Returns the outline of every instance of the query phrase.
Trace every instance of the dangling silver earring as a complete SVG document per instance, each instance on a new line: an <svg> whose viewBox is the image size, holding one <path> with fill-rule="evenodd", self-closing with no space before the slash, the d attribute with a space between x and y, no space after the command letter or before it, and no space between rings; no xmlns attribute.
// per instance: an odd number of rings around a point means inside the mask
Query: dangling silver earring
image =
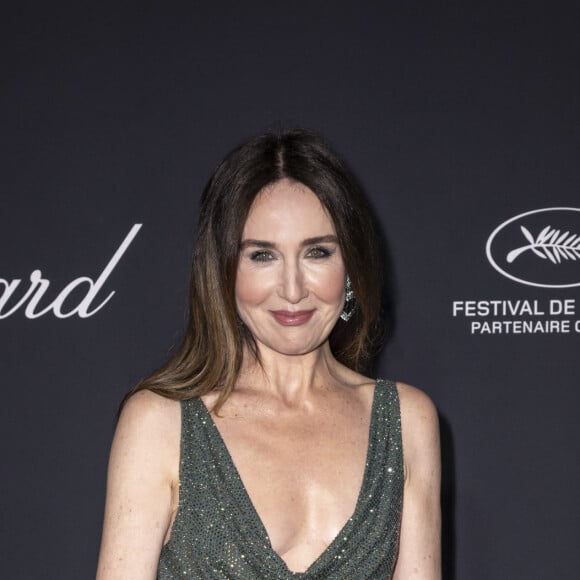
<svg viewBox="0 0 580 580"><path fill-rule="evenodd" d="M340 315L340 317L343 321L348 322L351 317L356 309L356 303L354 293L351 282L350 278L347 274L346 278L345 293L345 304L343 310Z"/></svg>

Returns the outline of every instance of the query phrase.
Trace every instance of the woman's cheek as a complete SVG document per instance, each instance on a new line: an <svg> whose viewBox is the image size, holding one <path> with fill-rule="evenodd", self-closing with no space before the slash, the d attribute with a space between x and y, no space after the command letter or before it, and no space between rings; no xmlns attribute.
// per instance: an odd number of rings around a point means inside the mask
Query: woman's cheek
<svg viewBox="0 0 580 580"><path fill-rule="evenodd" d="M342 300L345 289L345 273L344 268L334 268L323 273L319 272L311 277L311 288L316 289L316 293L325 303L331 303Z"/></svg>
<svg viewBox="0 0 580 580"><path fill-rule="evenodd" d="M238 270L235 288L236 300L238 303L259 304L264 300L268 292L267 288L268 286L267 277L258 275L254 272L250 273L242 270Z"/></svg>

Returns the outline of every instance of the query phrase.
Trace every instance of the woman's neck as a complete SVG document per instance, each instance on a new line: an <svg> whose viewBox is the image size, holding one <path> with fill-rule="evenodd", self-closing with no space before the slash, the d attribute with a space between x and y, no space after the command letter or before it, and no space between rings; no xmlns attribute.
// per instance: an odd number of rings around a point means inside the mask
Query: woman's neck
<svg viewBox="0 0 580 580"><path fill-rule="evenodd" d="M246 352L236 388L252 389L256 391L261 390L268 392L272 396L277 396L291 404L298 404L302 401L306 401L313 390L322 389L327 389L338 382L338 376L342 366L334 357L327 342L316 350L302 355L286 355L271 350L263 346L259 346L260 364L256 361L250 352Z"/></svg>

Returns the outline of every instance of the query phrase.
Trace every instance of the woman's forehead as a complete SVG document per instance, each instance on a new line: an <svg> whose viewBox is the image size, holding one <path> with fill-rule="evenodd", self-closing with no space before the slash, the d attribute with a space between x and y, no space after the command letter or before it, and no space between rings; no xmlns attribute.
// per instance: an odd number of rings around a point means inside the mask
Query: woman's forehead
<svg viewBox="0 0 580 580"><path fill-rule="evenodd" d="M304 184L294 181L283 179L263 189L256 197L250 209L244 229L243 237L254 237L261 232L273 236L285 234L287 236L293 229L297 235L302 232L307 237L318 235L336 234L334 225L326 209L315 194Z"/></svg>

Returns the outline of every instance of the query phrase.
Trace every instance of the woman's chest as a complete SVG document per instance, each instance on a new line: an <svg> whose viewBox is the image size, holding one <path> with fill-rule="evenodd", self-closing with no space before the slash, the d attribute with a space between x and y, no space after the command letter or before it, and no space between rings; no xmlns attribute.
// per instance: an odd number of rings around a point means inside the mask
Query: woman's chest
<svg viewBox="0 0 580 580"><path fill-rule="evenodd" d="M338 409L328 412L300 414L280 413L276 416L266 414L249 420L238 416L216 420L216 425L258 518L266 530L274 550L286 560L291 569L299 569L317 558L338 534L355 510L365 471L368 444L370 412L355 405L353 409Z"/></svg>

